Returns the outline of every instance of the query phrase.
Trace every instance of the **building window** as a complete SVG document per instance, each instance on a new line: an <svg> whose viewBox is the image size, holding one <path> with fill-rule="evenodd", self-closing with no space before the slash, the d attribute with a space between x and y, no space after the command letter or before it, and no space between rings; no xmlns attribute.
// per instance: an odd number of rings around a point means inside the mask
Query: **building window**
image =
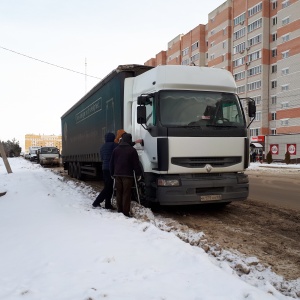
<svg viewBox="0 0 300 300"><path fill-rule="evenodd" d="M286 85L281 85L281 91L288 91L289 89L289 84L284 84Z"/></svg>
<svg viewBox="0 0 300 300"><path fill-rule="evenodd" d="M235 18L234 19L234 26L235 26L239 24L244 24L245 18L245 13L244 13L240 15Z"/></svg>
<svg viewBox="0 0 300 300"><path fill-rule="evenodd" d="M184 60L183 60L181 64L184 65L189 65L190 61L189 58Z"/></svg>
<svg viewBox="0 0 300 300"><path fill-rule="evenodd" d="M249 9L248 10L248 17L250 17L262 10L262 2Z"/></svg>
<svg viewBox="0 0 300 300"><path fill-rule="evenodd" d="M192 52L193 51L196 50L199 46L199 41L198 41L194 43L193 43L191 47Z"/></svg>
<svg viewBox="0 0 300 300"><path fill-rule="evenodd" d="M256 82L248 83L247 86L247 91L251 91L256 90L261 88L261 81L254 81Z"/></svg>
<svg viewBox="0 0 300 300"><path fill-rule="evenodd" d="M287 51L282 52L282 59L285 59L289 57L289 50Z"/></svg>
<svg viewBox="0 0 300 300"><path fill-rule="evenodd" d="M188 55L189 49L188 47L182 50L182 56Z"/></svg>
<svg viewBox="0 0 300 300"><path fill-rule="evenodd" d="M276 104L277 102L277 96L271 96L271 102L272 104Z"/></svg>
<svg viewBox="0 0 300 300"><path fill-rule="evenodd" d="M285 0L287 1L282 2L282 8L285 8L289 6L290 5L289 0Z"/></svg>
<svg viewBox="0 0 300 300"><path fill-rule="evenodd" d="M289 107L289 103L287 102L282 102L281 104L281 108L288 108Z"/></svg>
<svg viewBox="0 0 300 300"><path fill-rule="evenodd" d="M213 30L215 29L211 30L211 35L212 35L216 32Z"/></svg>
<svg viewBox="0 0 300 300"><path fill-rule="evenodd" d="M275 64L276 65L272 65L271 68L271 73L277 73L277 65Z"/></svg>
<svg viewBox="0 0 300 300"><path fill-rule="evenodd" d="M237 67L244 64L245 62L245 57L242 57L238 59L233 61L233 66L236 67Z"/></svg>
<svg viewBox="0 0 300 300"><path fill-rule="evenodd" d="M261 18L257 20L248 25L248 33L249 33L261 27L262 25L262 18Z"/></svg>
<svg viewBox="0 0 300 300"><path fill-rule="evenodd" d="M276 41L277 39L277 33L273 33L272 36L272 41Z"/></svg>
<svg viewBox="0 0 300 300"><path fill-rule="evenodd" d="M276 135L276 128L271 128L271 133L272 135Z"/></svg>
<svg viewBox="0 0 300 300"><path fill-rule="evenodd" d="M211 42L210 47L213 47L214 46L214 42L215 41Z"/></svg>
<svg viewBox="0 0 300 300"><path fill-rule="evenodd" d="M288 126L289 124L289 119L282 119L281 122L281 126Z"/></svg>
<svg viewBox="0 0 300 300"><path fill-rule="evenodd" d="M272 24L273 26L277 25L277 17L278 16L272 18Z"/></svg>
<svg viewBox="0 0 300 300"><path fill-rule="evenodd" d="M286 42L290 40L290 38L289 34L285 34L287 35L283 35L282 38L282 42Z"/></svg>
<svg viewBox="0 0 300 300"><path fill-rule="evenodd" d="M282 75L288 75L289 73L289 67L282 69Z"/></svg>
<svg viewBox="0 0 300 300"><path fill-rule="evenodd" d="M234 54L238 53L239 52L243 53L244 52L246 43L244 41L243 43L236 45L233 49Z"/></svg>
<svg viewBox="0 0 300 300"><path fill-rule="evenodd" d="M282 26L286 25L290 23L290 21L289 17L285 17L287 18L282 19Z"/></svg>
<svg viewBox="0 0 300 300"><path fill-rule="evenodd" d="M226 41L223 41L222 44L223 49L226 48L226 43L227 45Z"/></svg>
<svg viewBox="0 0 300 300"><path fill-rule="evenodd" d="M260 135L260 128L250 128L250 136L256 136Z"/></svg>
<svg viewBox="0 0 300 300"><path fill-rule="evenodd" d="M215 54L211 54L210 58L212 61L215 57Z"/></svg>
<svg viewBox="0 0 300 300"><path fill-rule="evenodd" d="M245 78L245 71L244 71L234 74L234 77L235 81L241 80Z"/></svg>
<svg viewBox="0 0 300 300"><path fill-rule="evenodd" d="M208 59L208 52L206 52L206 59Z"/></svg>
<svg viewBox="0 0 300 300"><path fill-rule="evenodd" d="M256 112L255 119L255 121L261 121L261 111L257 111L259 112Z"/></svg>
<svg viewBox="0 0 300 300"><path fill-rule="evenodd" d="M273 1L272 4L272 10L277 9L277 0L275 1Z"/></svg>
<svg viewBox="0 0 300 300"><path fill-rule="evenodd" d="M246 32L246 28L244 26L243 28L235 32L234 32L233 36L233 40L236 40L244 36L245 36Z"/></svg>
<svg viewBox="0 0 300 300"><path fill-rule="evenodd" d="M262 69L261 65L257 66L256 66L252 68L247 70L247 77L253 76L261 73L261 69Z"/></svg>
<svg viewBox="0 0 300 300"><path fill-rule="evenodd" d="M241 86L238 86L237 88L237 92L238 94L246 92L245 91L245 85Z"/></svg>
<svg viewBox="0 0 300 300"><path fill-rule="evenodd" d="M226 35L227 33L227 28L223 28L223 35Z"/></svg>
<svg viewBox="0 0 300 300"><path fill-rule="evenodd" d="M256 106L257 105L260 105L261 103L261 96L255 96L251 98L255 101Z"/></svg>
<svg viewBox="0 0 300 300"><path fill-rule="evenodd" d="M273 56L271 57L276 57L277 55L277 49L272 49L271 55Z"/></svg>
<svg viewBox="0 0 300 300"><path fill-rule="evenodd" d="M271 120L276 120L276 112L272 112L271 115Z"/></svg>
<svg viewBox="0 0 300 300"><path fill-rule="evenodd" d="M260 50L247 55L248 59L248 63L250 61L258 60L257 59L261 58L261 51Z"/></svg>
<svg viewBox="0 0 300 300"><path fill-rule="evenodd" d="M247 45L248 43L248 47L250 47L257 44L261 43L262 39L262 34L260 34L254 37L249 39Z"/></svg>
<svg viewBox="0 0 300 300"><path fill-rule="evenodd" d="M191 57L191 62L193 62L199 60L200 54L198 53L196 54Z"/></svg>
<svg viewBox="0 0 300 300"><path fill-rule="evenodd" d="M273 89L277 87L277 82L278 81L274 80L272 81L271 82L271 88Z"/></svg>

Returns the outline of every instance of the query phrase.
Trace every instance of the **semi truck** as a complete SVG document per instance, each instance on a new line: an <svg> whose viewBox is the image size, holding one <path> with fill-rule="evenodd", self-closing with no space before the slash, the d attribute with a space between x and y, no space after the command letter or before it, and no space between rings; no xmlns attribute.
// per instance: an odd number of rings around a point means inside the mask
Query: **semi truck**
<svg viewBox="0 0 300 300"><path fill-rule="evenodd" d="M143 143L135 145L143 172L142 178L137 184L141 203L148 207L158 204L163 205L185 205L215 203L223 204L247 199L249 191L248 177L244 172L249 164L249 145L248 128L255 115L255 102L249 98L241 99L236 93L237 88L231 73L223 69L193 66L166 65L154 67L139 65L120 65L103 79L76 103L61 117L62 135L62 159L64 167L71 177L81 178L87 175L94 176L101 174L101 158L98 151L104 142L104 137L107 132L115 133L120 128L132 134L133 140L143 139Z"/></svg>

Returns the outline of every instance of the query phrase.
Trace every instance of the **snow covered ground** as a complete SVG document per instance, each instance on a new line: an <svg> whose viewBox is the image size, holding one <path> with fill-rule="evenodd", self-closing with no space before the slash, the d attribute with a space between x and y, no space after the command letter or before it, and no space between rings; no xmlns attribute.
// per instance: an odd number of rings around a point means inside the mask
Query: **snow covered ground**
<svg viewBox="0 0 300 300"><path fill-rule="evenodd" d="M206 242L202 232L192 232L188 230L181 230L180 226L161 219L155 219L151 211L133 203L134 218L129 219L120 214L102 209L91 209L91 204L97 193L83 183L68 180L22 158L13 158L9 159L13 174L7 174L4 164L0 157L0 192L8 191L6 195L0 197L0 299L9 300L21 299L52 300L86 300L107 299L150 300L231 299L263 300L272 299L293 299L300 295L300 280L287 282L269 270L262 267L255 257L249 258L215 248L215 256L207 254L199 245ZM259 168L260 164L252 164L251 169ZM279 292L283 286L286 296Z"/></svg>

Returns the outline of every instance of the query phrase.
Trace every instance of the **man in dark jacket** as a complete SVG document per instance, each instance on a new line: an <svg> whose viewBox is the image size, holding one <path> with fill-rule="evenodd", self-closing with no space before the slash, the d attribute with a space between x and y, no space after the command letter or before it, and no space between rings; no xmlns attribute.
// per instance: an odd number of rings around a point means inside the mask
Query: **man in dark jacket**
<svg viewBox="0 0 300 300"><path fill-rule="evenodd" d="M105 144L101 147L100 151L100 155L102 162L102 168L104 184L104 187L100 194L98 195L93 204L93 207L100 207L100 203L102 203L105 199L105 208L108 209L113 209L111 202L112 195L113 191L113 180L111 176L109 168L109 164L113 151L117 146L114 142L115 136L114 134L109 132L110 133L106 133L105 138Z"/></svg>
<svg viewBox="0 0 300 300"><path fill-rule="evenodd" d="M132 140L131 134L126 133L122 135L122 140L118 146L113 152L110 162L110 172L115 179L115 183L117 204L118 212L122 212L125 216L130 217L131 191L132 187L134 183L134 173L138 179L142 173L137 152L136 149L131 146Z"/></svg>

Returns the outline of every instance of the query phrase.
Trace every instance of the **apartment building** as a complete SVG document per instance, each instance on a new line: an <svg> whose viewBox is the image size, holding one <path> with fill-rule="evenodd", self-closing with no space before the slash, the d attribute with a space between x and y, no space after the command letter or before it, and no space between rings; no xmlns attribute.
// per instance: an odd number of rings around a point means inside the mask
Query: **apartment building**
<svg viewBox="0 0 300 300"><path fill-rule="evenodd" d="M26 134L25 137L25 152L28 153L29 149L29 147L34 146L42 146L57 147L60 151L61 153L62 147L62 136L60 135L46 135Z"/></svg>
<svg viewBox="0 0 300 300"><path fill-rule="evenodd" d="M257 108L256 118L251 125L249 134L253 143L266 153L271 151L275 158L282 159L288 150L293 158L300 157L300 82L299 78L300 68L300 0L228 0L208 14L208 22L204 25L199 25L186 34L181 34L169 42L165 58L166 64L176 64L214 67L227 69L233 73L237 86L237 92L241 98L250 97L255 100ZM155 57L152 61L152 66L159 65Z"/></svg>

